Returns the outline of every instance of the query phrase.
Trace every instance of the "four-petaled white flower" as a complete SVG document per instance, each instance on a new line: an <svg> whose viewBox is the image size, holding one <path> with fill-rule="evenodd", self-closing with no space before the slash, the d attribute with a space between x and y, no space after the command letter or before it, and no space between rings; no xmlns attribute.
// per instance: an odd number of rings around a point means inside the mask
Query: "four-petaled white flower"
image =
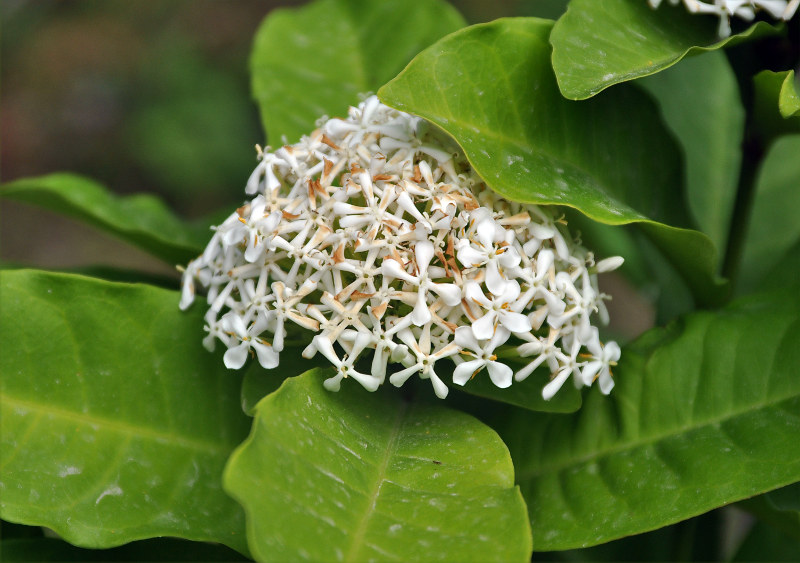
<svg viewBox="0 0 800 563"><path fill-rule="evenodd" d="M507 341L510 335L509 331L502 327L498 328L487 342L481 346L470 327L459 327L455 333L455 343L463 349L460 353L475 357L457 365L454 371L453 382L462 386L484 368L488 371L491 380L498 388L508 388L512 383L513 369L498 360L494 352L497 347Z"/></svg>

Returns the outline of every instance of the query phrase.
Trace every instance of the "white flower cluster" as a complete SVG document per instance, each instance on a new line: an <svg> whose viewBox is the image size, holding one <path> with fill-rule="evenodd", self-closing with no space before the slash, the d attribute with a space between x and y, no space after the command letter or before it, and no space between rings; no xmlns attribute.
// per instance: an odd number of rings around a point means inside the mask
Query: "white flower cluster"
<svg viewBox="0 0 800 563"><path fill-rule="evenodd" d="M598 381L604 394L614 386L610 370L621 354L615 342L603 345L590 319L595 312L607 323L604 295L597 290L596 274L622 265L619 256L597 262L545 208L504 201L486 187L451 140L428 122L382 105L374 95L350 110L348 119L330 119L296 144L260 154L260 162L245 187L253 198L217 227L204 253L185 268L181 305L184 310L194 299L196 281L207 290L206 347L212 350L216 339L225 345L224 365L238 370L253 353L264 368L276 368L290 328L295 327L316 333L302 356L324 355L337 369L336 375L325 381L326 388L337 391L343 378L352 378L372 392L388 378L397 387L415 374L432 382L436 395L444 399L449 390L434 369L445 358L454 363L453 382L462 386L485 368L493 383L502 389L526 378L542 363L550 369L553 378L542 394L549 400L571 375L577 388ZM498 356L516 358L517 373Z"/></svg>
<svg viewBox="0 0 800 563"><path fill-rule="evenodd" d="M792 18L800 4L800 0L714 0L707 2L696 0L668 0L670 4L675 5L682 1L688 12L693 13L711 14L720 17L718 33L721 38L727 37L731 35L730 16L736 16L747 21L753 20L757 11L762 10L766 12L773 18L787 21ZM651 7L656 8L661 4L662 0L648 0Z"/></svg>

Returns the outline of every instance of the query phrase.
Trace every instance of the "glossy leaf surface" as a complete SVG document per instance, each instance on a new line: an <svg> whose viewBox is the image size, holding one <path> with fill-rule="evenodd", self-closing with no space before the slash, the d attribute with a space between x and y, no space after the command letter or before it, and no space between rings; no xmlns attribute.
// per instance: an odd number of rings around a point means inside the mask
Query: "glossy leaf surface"
<svg viewBox="0 0 800 563"><path fill-rule="evenodd" d="M716 51L685 59L679 64L637 82L658 101L666 123L681 144L686 165L686 184L689 208L700 229L710 237L718 249L725 248L731 214L735 197L741 157L741 145L744 128L744 113L735 76L722 51Z"/></svg>
<svg viewBox="0 0 800 563"><path fill-rule="evenodd" d="M759 22L742 32L720 40L717 34L718 19L712 16L689 14L682 5L672 6L665 2L656 10L651 9L645 0L572 0L569 5L567 12L556 24L550 39L553 46L553 65L562 94L569 99L586 99L612 85L653 74L671 66L690 54L716 49L775 32L775 28L763 22Z"/></svg>
<svg viewBox="0 0 800 563"><path fill-rule="evenodd" d="M250 552L260 561L310 560L316 561L407 560L496 561L528 561L531 548L525 506L513 480L513 469L506 447L492 430L468 415L437 404L405 403L397 389L383 388L370 395L353 382L345 381L339 394L325 390L321 382L334 372L317 368L286 382L258 405L252 434L232 456L224 476L225 488L246 507Z"/></svg>
<svg viewBox="0 0 800 563"><path fill-rule="evenodd" d="M86 547L110 547L138 539L164 535L224 543L245 551L243 512L221 489L222 470L227 457L246 435L250 420L240 411L238 378L211 361L201 344L203 320L200 309L184 314L177 309L179 293L140 285L115 284L78 276L21 270L0 272L0 328L2 387L0 399L3 415L0 454L0 516L13 522L50 527L70 543Z"/></svg>
<svg viewBox="0 0 800 563"><path fill-rule="evenodd" d="M529 510L536 550L556 550L586 546L658 528L756 494L796 482L800 477L800 381L796 371L800 360L800 296L795 288L743 299L717 313L695 313L663 329L652 331L624 351L615 375L617 385L609 398L592 392L575 415L550 416L518 410L506 414L493 425L508 444Z"/></svg>
<svg viewBox="0 0 800 563"><path fill-rule="evenodd" d="M772 287L791 284L797 281L797 270L786 266L795 262L788 254L793 246L800 244L800 167L800 135L782 136L773 143L761 166L741 264L740 287L741 291L751 291L761 283L768 283Z"/></svg>
<svg viewBox="0 0 800 563"><path fill-rule="evenodd" d="M20 179L4 184L0 190L0 196L31 204L72 217L106 232L171 263L186 263L200 253L210 238L209 226L188 224L173 215L162 201L155 196L144 194L121 197L115 195L93 180L70 173L58 173L40 177Z"/></svg>
<svg viewBox="0 0 800 563"><path fill-rule="evenodd" d="M494 190L510 200L541 204L555 204L573 207L597 221L615 225L637 223L671 259L704 302L716 302L723 294L714 276L715 249L706 235L686 228L690 222L683 202L680 151L660 120L656 106L647 96L632 87L618 88L613 95L579 103L562 99L550 66L550 48L547 40L552 23L542 19L514 18L473 26L452 34L418 55L403 72L378 92L383 100L396 108L425 117L451 134L461 145L476 170Z"/></svg>
<svg viewBox="0 0 800 563"><path fill-rule="evenodd" d="M282 145L284 135L290 143L297 142L301 135L311 133L315 123L322 116L345 116L349 106L359 103L359 94L374 91L400 71L418 52L445 35L465 25L463 19L451 6L440 0L394 0L375 2L368 0L319 0L301 8L275 10L264 21L257 33L251 60L252 90L259 107L269 143L274 147Z"/></svg>

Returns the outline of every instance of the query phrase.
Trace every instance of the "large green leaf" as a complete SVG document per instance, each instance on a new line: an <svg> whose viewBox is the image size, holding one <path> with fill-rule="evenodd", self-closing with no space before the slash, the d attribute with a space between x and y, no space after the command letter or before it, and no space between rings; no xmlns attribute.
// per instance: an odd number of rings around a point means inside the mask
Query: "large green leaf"
<svg viewBox="0 0 800 563"><path fill-rule="evenodd" d="M741 145L744 128L744 113L735 76L723 53L718 51L686 59L680 64L641 80L638 84L655 97L660 106L666 122L682 145L686 167L687 190L689 207L700 228L711 238L717 248L725 248L732 209L735 198L741 157Z"/></svg>
<svg viewBox="0 0 800 563"><path fill-rule="evenodd" d="M663 526L738 500L800 480L800 376L800 293L794 288L743 299L717 313L695 313L663 329L653 330L624 352L616 373L617 385L609 398L592 392L577 414L553 416L519 410L505 413L493 424L507 443L515 463L517 478L529 507L535 550L555 550L591 545Z"/></svg>
<svg viewBox="0 0 800 563"><path fill-rule="evenodd" d="M746 293L765 281L773 287L793 283L797 280L797 271L786 267L787 254L793 246L800 244L800 157L800 135L779 137L772 145L760 169L753 206L742 258L739 285L739 289ZM733 228L744 228L741 224Z"/></svg>
<svg viewBox="0 0 800 563"><path fill-rule="evenodd" d="M79 219L171 263L186 263L201 252L210 236L208 225L189 225L172 214L160 199L147 193L124 197L115 196L99 184L87 178L67 173L56 173L51 175L16 180L5 184L0 189L0 196L35 205Z"/></svg>
<svg viewBox="0 0 800 563"><path fill-rule="evenodd" d="M251 60L252 90L259 107L269 142L274 145L281 145L283 135L290 142L296 142L302 134L311 133L316 121L323 115L344 116L349 106L358 103L358 94L375 90L396 74L421 50L445 35L465 25L463 18L448 4L440 0L318 0L299 9L283 9L272 12L263 23L257 33Z"/></svg>
<svg viewBox="0 0 800 563"><path fill-rule="evenodd" d="M556 23L550 39L553 46L552 62L562 94L569 99L585 99L614 84L650 75L674 65L689 54L718 49L775 32L775 28L761 21L742 32L720 40L717 34L717 18L687 13L682 5L674 7L665 2L656 10L651 9L646 0L572 0L565 15Z"/></svg>
<svg viewBox="0 0 800 563"><path fill-rule="evenodd" d="M245 551L244 516L240 508L221 489L222 468L231 451L246 436L249 420L239 407L239 379L209 359L202 345L202 311L183 313L177 309L179 293L145 286L104 282L79 276L28 271L4 271L0 273L0 356L2 424L0 431L0 516L10 521L49 527L71 543L87 547L110 547L141 538L165 535L220 542Z"/></svg>
<svg viewBox="0 0 800 563"><path fill-rule="evenodd" d="M614 225L637 223L675 263L703 302L716 302L723 294L714 276L715 250L707 235L691 230L683 201L680 153L660 119L655 104L643 93L631 87L618 87L612 95L580 103L565 101L559 92L550 65L550 49L547 39L553 22L531 18L515 18L473 26L446 37L416 57L402 73L378 92L389 105L421 116L437 124L453 136L463 148L473 166L494 190L513 201L572 206L595 220Z"/></svg>
<svg viewBox="0 0 800 563"><path fill-rule="evenodd" d="M383 388L371 395L355 384L345 385L339 394L324 390L322 380L333 373L316 368L299 377L289 379L258 405L252 434L232 456L224 475L225 488L245 507L250 551L259 561L359 561L363 560L456 561L528 561L531 548L525 505L513 481L513 468L505 445L492 430L468 415L441 406L405 402L396 389Z"/></svg>

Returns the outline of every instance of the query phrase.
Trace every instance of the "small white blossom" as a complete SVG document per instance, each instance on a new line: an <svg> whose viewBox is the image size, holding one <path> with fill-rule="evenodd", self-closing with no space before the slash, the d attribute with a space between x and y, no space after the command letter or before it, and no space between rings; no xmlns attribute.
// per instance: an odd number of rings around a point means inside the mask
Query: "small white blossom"
<svg viewBox="0 0 800 563"><path fill-rule="evenodd" d="M485 369L491 382L502 389L524 379L541 366L549 370L552 380L542 392L549 399L570 376L578 387L598 381L604 394L613 386L610 368L619 360L619 348L613 341L603 345L591 317L605 314L604 298L597 288L596 274L619 268L623 259L614 256L598 262L569 234L564 221L546 208L503 201L486 186L451 139L421 119L393 110L371 96L342 119L321 120L319 128L296 144L259 154L260 160L244 191L253 197L215 229L205 252L184 269L180 307L185 310L196 297L196 290L205 289L208 306L204 344L210 351L217 340L226 348L223 360L227 368L240 369L252 355L268 370L277 367L289 339L315 334L301 354L308 358L320 353L337 369L323 384L334 392L349 378L372 392L387 380L398 387L414 376L431 381L435 394L443 399L449 392L443 374L451 373L454 384L465 385ZM531 362L515 373L497 354L502 349L515 350Z"/></svg>

